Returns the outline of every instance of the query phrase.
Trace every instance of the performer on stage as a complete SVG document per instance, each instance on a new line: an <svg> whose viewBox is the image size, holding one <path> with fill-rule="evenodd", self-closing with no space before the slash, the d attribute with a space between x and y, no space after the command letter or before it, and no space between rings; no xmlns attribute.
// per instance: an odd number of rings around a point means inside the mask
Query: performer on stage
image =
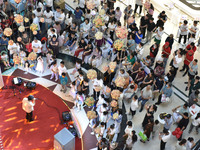
<svg viewBox="0 0 200 150"><path fill-rule="evenodd" d="M32 116L33 116L33 112L35 104L36 97L35 99L33 95L30 95L26 98L27 97L23 98L22 103L22 108L26 113L26 118L28 122L30 122L34 120Z"/></svg>

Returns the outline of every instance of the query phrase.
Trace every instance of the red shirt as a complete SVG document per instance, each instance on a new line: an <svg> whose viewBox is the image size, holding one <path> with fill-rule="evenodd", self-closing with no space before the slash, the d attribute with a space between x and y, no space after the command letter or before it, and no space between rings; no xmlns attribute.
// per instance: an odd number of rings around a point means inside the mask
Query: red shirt
<svg viewBox="0 0 200 150"><path fill-rule="evenodd" d="M187 54L189 53L189 50L186 54L185 61L184 59L184 64L189 65L190 63L193 59L193 56L195 55L191 55ZM192 51L191 49L190 51Z"/></svg>
<svg viewBox="0 0 200 150"><path fill-rule="evenodd" d="M163 50L164 51L161 53L166 55L166 58L168 58L171 52L171 48L169 46L166 48L165 49L165 45L163 45Z"/></svg>
<svg viewBox="0 0 200 150"><path fill-rule="evenodd" d="M191 50L191 48L190 43L186 48L187 50ZM197 51L196 50L196 46L195 46L192 48L193 52Z"/></svg>

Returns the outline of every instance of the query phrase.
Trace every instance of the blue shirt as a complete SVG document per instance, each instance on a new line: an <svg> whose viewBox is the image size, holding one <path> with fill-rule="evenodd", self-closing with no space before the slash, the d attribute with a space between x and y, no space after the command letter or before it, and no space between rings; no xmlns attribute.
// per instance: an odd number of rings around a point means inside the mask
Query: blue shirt
<svg viewBox="0 0 200 150"><path fill-rule="evenodd" d="M135 36L135 41L138 45L141 41L143 36L143 34L138 34L138 35L141 39L138 38L136 34ZM136 33L138 33L137 31Z"/></svg>
<svg viewBox="0 0 200 150"><path fill-rule="evenodd" d="M60 76L60 82L62 85L66 85L68 81L68 78L66 77L62 78L64 77Z"/></svg>
<svg viewBox="0 0 200 150"><path fill-rule="evenodd" d="M75 17L75 19L81 19L83 13L82 10L79 9L79 12L75 11L77 10L74 11Z"/></svg>
<svg viewBox="0 0 200 150"><path fill-rule="evenodd" d="M8 43L8 40L5 40L5 41L2 39L0 39L0 45L6 45L7 47Z"/></svg>
<svg viewBox="0 0 200 150"><path fill-rule="evenodd" d="M171 97L172 93L172 88L167 88L167 85L165 85L165 86L162 91L163 91L163 92L166 96L167 97Z"/></svg>

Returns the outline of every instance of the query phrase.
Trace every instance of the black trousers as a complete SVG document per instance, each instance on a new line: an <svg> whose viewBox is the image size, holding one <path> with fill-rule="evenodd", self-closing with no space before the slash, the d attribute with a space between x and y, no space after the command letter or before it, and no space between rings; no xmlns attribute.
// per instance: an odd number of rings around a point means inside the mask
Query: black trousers
<svg viewBox="0 0 200 150"><path fill-rule="evenodd" d="M135 6L134 15L137 11L139 5L140 8L139 14L141 14L142 10L142 5L140 5L135 4Z"/></svg>
<svg viewBox="0 0 200 150"><path fill-rule="evenodd" d="M94 97L95 100L99 99L100 92L101 91L97 92L93 89Z"/></svg>
<svg viewBox="0 0 200 150"><path fill-rule="evenodd" d="M184 64L183 68L181 70L185 71L184 70L186 69L185 73L182 75L184 76L188 73L189 67L188 65Z"/></svg>
<svg viewBox="0 0 200 150"><path fill-rule="evenodd" d="M160 146L160 150L164 150L165 148L166 142L163 142L161 139Z"/></svg>
<svg viewBox="0 0 200 150"><path fill-rule="evenodd" d="M181 42L182 37L184 37L184 44L185 44L187 39L187 35L181 35L180 34L178 43L182 43Z"/></svg>
<svg viewBox="0 0 200 150"><path fill-rule="evenodd" d="M26 118L28 122L34 121L33 120L32 115L33 117L33 112L29 112L31 113L26 113Z"/></svg>
<svg viewBox="0 0 200 150"><path fill-rule="evenodd" d="M158 100L156 104L158 105L162 103L161 101L162 95L161 93L158 97Z"/></svg>
<svg viewBox="0 0 200 150"><path fill-rule="evenodd" d="M141 31L143 35L142 39L144 39L145 38L146 28L140 28Z"/></svg>

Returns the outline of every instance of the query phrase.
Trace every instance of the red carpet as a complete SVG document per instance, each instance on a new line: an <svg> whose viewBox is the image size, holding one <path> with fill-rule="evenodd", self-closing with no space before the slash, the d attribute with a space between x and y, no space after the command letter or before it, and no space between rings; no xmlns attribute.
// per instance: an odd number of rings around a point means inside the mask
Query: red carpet
<svg viewBox="0 0 200 150"><path fill-rule="evenodd" d="M53 145L54 135L66 126L60 124L59 114L61 117L61 113L68 110L68 107L64 104L60 98L49 90L44 87L40 85L37 85L35 90L31 91L26 89L22 86L17 86L16 93L15 97L13 90L8 87L12 85L11 82L13 77L4 77L4 85L7 85L8 89L4 89L0 91L0 130L2 137L4 149L9 150L19 149L20 150L49 150L53 149ZM25 118L25 113L22 109L22 105L21 103L22 99L31 94L35 96L35 97L43 100L50 106L56 107L59 110L60 114L58 113L56 109L48 107L43 101L37 100L34 109L33 115L35 120L30 123L26 123ZM76 137L76 150L81 150L81 140ZM19 90L20 88L25 91L20 94Z"/></svg>

